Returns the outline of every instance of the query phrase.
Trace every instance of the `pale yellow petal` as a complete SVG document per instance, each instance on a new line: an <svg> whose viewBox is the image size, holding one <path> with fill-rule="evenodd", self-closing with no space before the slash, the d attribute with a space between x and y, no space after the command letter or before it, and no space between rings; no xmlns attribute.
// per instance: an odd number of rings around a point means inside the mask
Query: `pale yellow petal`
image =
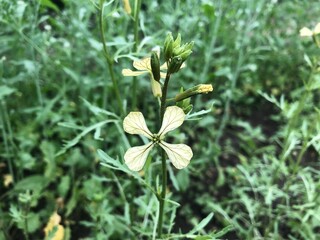
<svg viewBox="0 0 320 240"><path fill-rule="evenodd" d="M8 187L12 182L13 184L13 176L10 174L4 174L3 179L4 179L3 183L5 187Z"/></svg>
<svg viewBox="0 0 320 240"><path fill-rule="evenodd" d="M151 79L151 84L153 95L156 97L162 97L162 91L160 83L158 82L153 79Z"/></svg>
<svg viewBox="0 0 320 240"><path fill-rule="evenodd" d="M172 107L167 107L165 111L161 128L158 133L162 138L166 133L175 129L182 125L183 122L185 118L185 115L182 109L176 106L170 106Z"/></svg>
<svg viewBox="0 0 320 240"><path fill-rule="evenodd" d="M314 29L314 34L316 35L320 33L320 22L319 22Z"/></svg>
<svg viewBox="0 0 320 240"><path fill-rule="evenodd" d="M150 151L155 143L151 142L147 144L142 146L134 147L128 149L125 154L124 157L125 162L129 169L133 171L140 171L143 167L145 163Z"/></svg>
<svg viewBox="0 0 320 240"><path fill-rule="evenodd" d="M303 27L304 28L300 29L300 36L303 37L310 37L314 34L313 33L309 28Z"/></svg>
<svg viewBox="0 0 320 240"><path fill-rule="evenodd" d="M152 138L152 134L148 128L145 121L143 114L140 112L130 112L124 119L123 123L123 127L126 132L130 134L137 134L145 136L150 139Z"/></svg>
<svg viewBox="0 0 320 240"><path fill-rule="evenodd" d="M177 169L181 169L186 167L190 162L191 159L193 155L192 149L188 146L184 144L170 144L163 141L162 142L161 140L160 145L165 151L168 157L172 163Z"/></svg>
<svg viewBox="0 0 320 240"><path fill-rule="evenodd" d="M137 76L150 72L148 71L133 71L130 69L123 69L122 71L122 75L125 76Z"/></svg>
<svg viewBox="0 0 320 240"><path fill-rule="evenodd" d="M145 58L141 60L137 60L133 62L133 66L138 70L149 71L150 73L151 69L151 59L152 58L149 57Z"/></svg>

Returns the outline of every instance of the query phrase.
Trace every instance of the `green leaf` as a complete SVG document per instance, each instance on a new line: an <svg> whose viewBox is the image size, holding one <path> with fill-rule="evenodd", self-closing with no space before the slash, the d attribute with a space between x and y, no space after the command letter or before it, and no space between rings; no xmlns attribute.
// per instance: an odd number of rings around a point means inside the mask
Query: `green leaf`
<svg viewBox="0 0 320 240"><path fill-rule="evenodd" d="M19 191L22 190L24 191L29 189L30 190L34 190L32 191L38 190L39 192L47 186L49 182L47 178L45 176L41 175L32 175L34 176L27 177L20 181L15 185L15 190Z"/></svg>
<svg viewBox="0 0 320 240"><path fill-rule="evenodd" d="M59 9L54 3L53 4L51 0L37 0L39 1L41 6L50 8L55 11L58 12L59 12Z"/></svg>
<svg viewBox="0 0 320 240"><path fill-rule="evenodd" d="M201 230L210 222L214 214L212 213L210 213L207 217L203 219L200 223L191 230L188 234L193 234L200 231Z"/></svg>
<svg viewBox="0 0 320 240"><path fill-rule="evenodd" d="M0 100L4 98L6 96L10 95L16 91L16 89L5 86L0 86Z"/></svg>

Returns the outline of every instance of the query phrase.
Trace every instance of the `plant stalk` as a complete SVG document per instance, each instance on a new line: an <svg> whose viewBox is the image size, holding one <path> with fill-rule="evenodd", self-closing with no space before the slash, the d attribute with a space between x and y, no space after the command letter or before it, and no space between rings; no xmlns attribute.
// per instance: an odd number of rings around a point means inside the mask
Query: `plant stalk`
<svg viewBox="0 0 320 240"><path fill-rule="evenodd" d="M158 230L158 237L160 238L162 234L163 217L164 213L164 208L166 195L167 181L167 175L166 158L166 154L163 148L162 150L161 158L162 162L162 189L161 194L159 198L159 214L157 230ZM164 85L162 89L162 94L160 108L160 126L162 125L163 119L164 114L166 106L166 101L167 95L168 85L170 78L170 73L167 73L165 80Z"/></svg>
<svg viewBox="0 0 320 240"><path fill-rule="evenodd" d="M121 99L118 83L116 79L115 80L115 75L113 70L113 66L114 60L109 54L106 44L106 42L103 18L103 8L104 0L100 0L100 10L99 15L100 33L101 39L103 46L103 50L104 54L103 54L107 62L108 66L109 73L112 81L116 97L120 111L121 115L124 115L124 110L123 105ZM107 107L106 106L107 92L107 83L106 85L103 94L103 108Z"/></svg>

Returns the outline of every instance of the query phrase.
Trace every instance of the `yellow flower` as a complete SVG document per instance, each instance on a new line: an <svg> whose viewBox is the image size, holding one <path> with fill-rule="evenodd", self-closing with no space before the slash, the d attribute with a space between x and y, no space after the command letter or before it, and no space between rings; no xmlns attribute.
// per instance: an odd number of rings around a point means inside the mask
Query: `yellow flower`
<svg viewBox="0 0 320 240"><path fill-rule="evenodd" d="M163 119L162 125L158 133L154 134L151 133L146 124L143 114L140 112L130 112L124 120L123 125L125 131L130 134L137 134L142 135L146 137L152 141L145 145L136 147L129 148L126 152L124 156L125 162L131 171L139 171L142 169L151 150L157 144L164 149L168 157L174 166L178 169L184 168L189 164L191 159L193 155L192 149L188 146L184 144L169 144L164 141L165 134L181 126L185 119L185 115L182 109L176 106L172 106L166 108Z"/></svg>
<svg viewBox="0 0 320 240"><path fill-rule="evenodd" d="M300 36L303 37L311 37L320 33L320 22L315 26L314 30L310 30L309 28L305 27L304 26L301 30L300 28Z"/></svg>
<svg viewBox="0 0 320 240"><path fill-rule="evenodd" d="M149 73L151 78L151 84L153 95L156 97L161 97L162 95L161 87L160 83L154 80L151 68L151 59L152 58L148 57L141 60L135 60L133 63L133 67L139 71L133 71L130 69L123 69L122 72L123 76L137 76L142 75L146 73ZM166 63L160 66L161 71L167 69L167 65ZM160 73L161 78L165 78L167 73L161 72Z"/></svg>
<svg viewBox="0 0 320 240"><path fill-rule="evenodd" d="M49 239L54 240L63 240L64 238L64 228L63 226L59 224L61 220L61 217L55 212L54 212L46 226L44 230L46 238L49 236L56 226L56 230L54 234L55 235L50 235L53 236Z"/></svg>

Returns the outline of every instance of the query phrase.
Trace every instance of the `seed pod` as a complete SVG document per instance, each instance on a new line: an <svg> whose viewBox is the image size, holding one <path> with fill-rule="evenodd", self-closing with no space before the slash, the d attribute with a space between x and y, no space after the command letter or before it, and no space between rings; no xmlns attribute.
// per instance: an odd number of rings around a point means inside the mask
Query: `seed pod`
<svg viewBox="0 0 320 240"><path fill-rule="evenodd" d="M154 80L159 81L160 79L160 63L158 55L156 52L152 52L151 57L151 68Z"/></svg>

